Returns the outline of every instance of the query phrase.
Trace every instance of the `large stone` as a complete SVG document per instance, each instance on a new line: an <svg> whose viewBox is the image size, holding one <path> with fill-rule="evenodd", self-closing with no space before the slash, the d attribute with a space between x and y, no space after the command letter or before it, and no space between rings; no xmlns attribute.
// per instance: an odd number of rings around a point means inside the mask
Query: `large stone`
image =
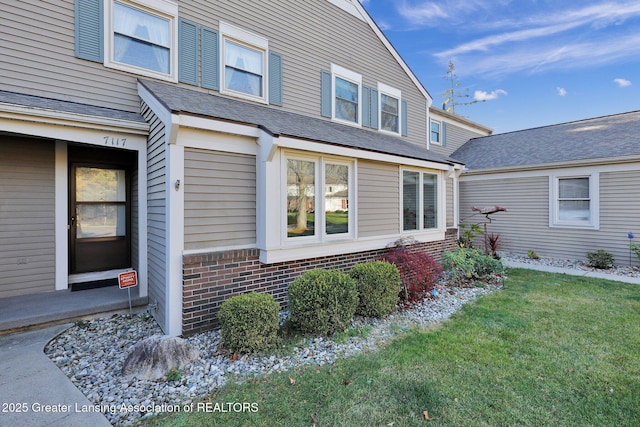
<svg viewBox="0 0 640 427"><path fill-rule="evenodd" d="M199 357L198 351L189 343L185 340L177 337L171 337L163 335L155 335L141 341L135 345L127 357L122 368L122 374L127 377L135 377L140 379L153 380L164 378L167 372L172 369L184 367Z"/></svg>

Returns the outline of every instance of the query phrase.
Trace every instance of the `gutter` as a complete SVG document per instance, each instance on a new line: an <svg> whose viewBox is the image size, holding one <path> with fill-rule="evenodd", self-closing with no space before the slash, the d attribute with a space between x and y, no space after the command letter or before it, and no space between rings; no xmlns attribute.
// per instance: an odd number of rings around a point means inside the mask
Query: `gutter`
<svg viewBox="0 0 640 427"><path fill-rule="evenodd" d="M579 166L598 166L614 164L620 164L640 162L640 155L634 155L633 157L623 156L595 159L587 159L529 165L517 165L494 168L474 169L467 169L465 166L464 173L465 176L472 176L492 174L497 174L513 172L535 171L553 169L571 168Z"/></svg>

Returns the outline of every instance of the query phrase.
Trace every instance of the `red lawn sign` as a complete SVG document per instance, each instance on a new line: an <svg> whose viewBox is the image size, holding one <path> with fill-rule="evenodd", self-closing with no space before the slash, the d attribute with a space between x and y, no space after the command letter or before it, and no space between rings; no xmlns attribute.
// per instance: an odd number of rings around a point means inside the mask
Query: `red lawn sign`
<svg viewBox="0 0 640 427"><path fill-rule="evenodd" d="M124 289L134 287L138 284L137 279L137 273L134 269L134 271L129 271L118 274L118 281L120 289Z"/></svg>

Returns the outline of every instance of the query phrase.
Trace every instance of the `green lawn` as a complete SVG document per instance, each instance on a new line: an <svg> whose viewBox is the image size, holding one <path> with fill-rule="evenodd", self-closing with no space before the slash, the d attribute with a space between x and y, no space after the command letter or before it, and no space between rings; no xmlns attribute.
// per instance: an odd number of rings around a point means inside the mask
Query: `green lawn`
<svg viewBox="0 0 640 427"><path fill-rule="evenodd" d="M229 385L205 401L214 403L237 402L256 403L259 411L242 413L196 413L156 419L153 424L172 426L236 425L279 426L495 426L640 426L640 286L515 269L509 271L504 290L482 298L477 303L468 305L448 322L429 332L415 330L405 334L378 351L343 360L330 367L308 367L238 385ZM429 421L425 420L423 411L428 411Z"/></svg>

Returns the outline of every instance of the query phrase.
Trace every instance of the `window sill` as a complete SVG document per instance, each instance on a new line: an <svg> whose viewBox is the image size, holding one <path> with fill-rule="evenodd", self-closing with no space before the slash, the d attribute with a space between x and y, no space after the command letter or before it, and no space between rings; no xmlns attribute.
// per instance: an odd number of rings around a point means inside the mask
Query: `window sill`
<svg viewBox="0 0 640 427"><path fill-rule="evenodd" d="M401 132L396 132L382 129L378 129L378 131L382 134L383 134L396 137L400 137L403 136L399 133Z"/></svg>
<svg viewBox="0 0 640 427"><path fill-rule="evenodd" d="M359 239L332 240L321 243L311 243L267 249L260 248L260 262L267 264L313 258L338 255L383 249L392 244L400 238L412 237L418 242L424 243L425 242L440 241L445 239L445 229L437 230L423 231L419 233L406 233Z"/></svg>
<svg viewBox="0 0 640 427"><path fill-rule="evenodd" d="M339 118L333 117L332 120L333 122L341 124L355 127L359 128L363 128L362 127L361 123L351 122L353 121L344 120Z"/></svg>
<svg viewBox="0 0 640 427"><path fill-rule="evenodd" d="M268 104L268 100L264 97L260 97L254 96L240 92L222 88L220 91L220 94L235 98L258 103L263 104Z"/></svg>
<svg viewBox="0 0 640 427"><path fill-rule="evenodd" d="M122 63L107 61L105 61L104 66L108 68L115 69L121 71L152 78L174 83L178 82L177 76L156 72L142 68Z"/></svg>
<svg viewBox="0 0 640 427"><path fill-rule="evenodd" d="M571 229L597 230L599 230L599 224L585 223L553 223L549 225L550 228Z"/></svg>

